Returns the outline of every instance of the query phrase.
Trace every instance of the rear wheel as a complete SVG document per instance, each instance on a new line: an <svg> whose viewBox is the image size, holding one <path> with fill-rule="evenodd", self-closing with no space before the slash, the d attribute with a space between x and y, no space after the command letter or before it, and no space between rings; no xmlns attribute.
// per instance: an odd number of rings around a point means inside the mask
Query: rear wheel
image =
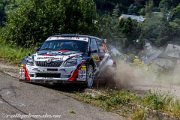
<svg viewBox="0 0 180 120"><path fill-rule="evenodd" d="M92 88L93 87L94 79L94 70L92 65L89 65L87 71L87 78L86 83L88 88Z"/></svg>

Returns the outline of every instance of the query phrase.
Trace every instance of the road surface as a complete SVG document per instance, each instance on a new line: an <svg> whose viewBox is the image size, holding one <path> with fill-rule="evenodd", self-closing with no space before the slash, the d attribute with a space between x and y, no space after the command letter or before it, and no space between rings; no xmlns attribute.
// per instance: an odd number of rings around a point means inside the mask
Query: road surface
<svg viewBox="0 0 180 120"><path fill-rule="evenodd" d="M70 97L64 95L58 90L62 90L60 89L53 89L49 87L39 86L41 85L35 85L27 83L19 82L17 78L12 77L2 72L7 68L3 68L3 71L2 69L2 65L1 63L0 72L0 120L42 120L40 119L47 120L80 120L123 120L125 119L121 117L112 113L106 112L104 112L98 108L92 106L88 104L80 102ZM10 71L17 68L13 68L8 70ZM28 118L31 116L33 118Z"/></svg>

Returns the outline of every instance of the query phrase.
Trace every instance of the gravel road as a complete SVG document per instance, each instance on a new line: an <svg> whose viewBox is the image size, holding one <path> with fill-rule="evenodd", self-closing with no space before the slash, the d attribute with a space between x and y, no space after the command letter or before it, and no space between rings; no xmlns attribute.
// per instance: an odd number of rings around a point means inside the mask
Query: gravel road
<svg viewBox="0 0 180 120"><path fill-rule="evenodd" d="M80 102L70 97L63 95L59 90L61 89L54 89L50 87L46 87L38 85L35 85L27 83L19 82L17 78L13 77L17 71L17 67L8 66L3 64L0 64L0 116L0 120L34 120L42 120L40 119L47 120L81 120L122 120L126 119L112 113L106 112L103 111L98 108L92 106L88 104ZM4 73L11 73L12 76L10 76ZM28 118L31 116L33 118Z"/></svg>

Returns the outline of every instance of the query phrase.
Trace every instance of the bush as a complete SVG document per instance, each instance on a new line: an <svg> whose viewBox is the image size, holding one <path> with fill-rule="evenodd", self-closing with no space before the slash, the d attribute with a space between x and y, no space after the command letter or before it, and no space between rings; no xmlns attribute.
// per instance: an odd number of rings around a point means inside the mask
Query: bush
<svg viewBox="0 0 180 120"><path fill-rule="evenodd" d="M19 7L15 10L9 12L7 19L7 23L5 27L3 29L1 33L2 33L3 40L4 39L8 42L19 45L28 47L33 44L33 45L43 41L44 39L53 34L62 33L85 33L83 34L90 33L94 33L96 30L95 24L93 22L96 18L96 10L94 2L91 0L75 0L77 1L71 0L62 1L60 0L30 0L26 2L19 5Z"/></svg>

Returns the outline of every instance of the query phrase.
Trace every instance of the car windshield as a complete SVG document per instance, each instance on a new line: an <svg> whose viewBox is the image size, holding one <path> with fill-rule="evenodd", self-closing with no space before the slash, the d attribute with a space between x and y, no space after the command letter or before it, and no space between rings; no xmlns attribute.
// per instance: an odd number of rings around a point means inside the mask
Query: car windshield
<svg viewBox="0 0 180 120"><path fill-rule="evenodd" d="M86 51L87 53L88 42L84 41L72 40L51 40L49 41L45 41L43 45L41 46L40 51L45 50L59 51L62 50L77 51L85 53Z"/></svg>

